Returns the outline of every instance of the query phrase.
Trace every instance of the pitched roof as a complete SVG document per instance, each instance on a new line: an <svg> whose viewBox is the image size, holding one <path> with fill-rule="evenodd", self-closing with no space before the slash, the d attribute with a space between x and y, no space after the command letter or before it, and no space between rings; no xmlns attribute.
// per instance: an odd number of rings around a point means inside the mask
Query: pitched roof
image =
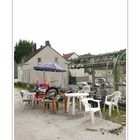
<svg viewBox="0 0 140 140"><path fill-rule="evenodd" d="M26 62L32 58L34 56L44 49L45 47L49 47L53 50L63 58L64 57L60 54L54 49L50 46L42 46L42 47L38 49L34 52L33 52L27 56L25 57L24 57L23 61ZM66 61L66 60L65 59L65 61Z"/></svg>
<svg viewBox="0 0 140 140"><path fill-rule="evenodd" d="M29 60L38 53L46 47L47 46L44 46L38 49L34 52L31 53L25 57L24 57L23 61L26 62Z"/></svg>
<svg viewBox="0 0 140 140"><path fill-rule="evenodd" d="M49 47L53 50L59 55L66 61L66 59L64 59L64 57L54 49L50 46Z"/></svg>
<svg viewBox="0 0 140 140"><path fill-rule="evenodd" d="M67 60L75 53L73 51L72 53L64 54L63 53L63 58Z"/></svg>

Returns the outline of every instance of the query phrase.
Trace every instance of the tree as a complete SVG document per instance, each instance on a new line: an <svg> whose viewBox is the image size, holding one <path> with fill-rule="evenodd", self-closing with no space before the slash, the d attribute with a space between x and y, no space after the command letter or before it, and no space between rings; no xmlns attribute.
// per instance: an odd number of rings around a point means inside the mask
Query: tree
<svg viewBox="0 0 140 140"><path fill-rule="evenodd" d="M36 43L33 43L33 40L32 42L25 40L21 40L21 38L17 44L16 42L14 53L14 58L17 63L19 63L23 60L21 59L26 56L35 51L36 51Z"/></svg>

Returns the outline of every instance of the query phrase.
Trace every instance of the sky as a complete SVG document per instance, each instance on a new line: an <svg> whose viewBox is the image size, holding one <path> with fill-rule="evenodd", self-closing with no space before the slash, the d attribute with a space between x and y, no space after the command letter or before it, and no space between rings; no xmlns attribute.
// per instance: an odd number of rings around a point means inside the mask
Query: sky
<svg viewBox="0 0 140 140"><path fill-rule="evenodd" d="M93 54L98 54L117 51L123 49L127 49L127 0L14 0L13 3L13 47L20 39L24 39L28 41L32 41L37 44L37 49L41 45L45 45L45 41L49 40L53 48L62 55L64 53L68 53L75 52L79 55L90 53Z"/></svg>

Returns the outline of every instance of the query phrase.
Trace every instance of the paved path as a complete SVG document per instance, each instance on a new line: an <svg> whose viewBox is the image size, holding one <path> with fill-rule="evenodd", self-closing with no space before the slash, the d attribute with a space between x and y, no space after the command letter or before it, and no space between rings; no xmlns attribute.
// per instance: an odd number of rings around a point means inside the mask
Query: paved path
<svg viewBox="0 0 140 140"><path fill-rule="evenodd" d="M120 127L120 125L107 121L103 120L98 119L100 118L95 118L95 124L91 126L91 122L89 118L83 119L83 112L79 112L77 111L75 116L72 116L71 113L65 113L61 108L58 112L54 113L48 110L47 112L43 113L42 108L37 108L34 110L32 110L31 105L27 104L26 103L23 107L21 97L17 89L15 89L14 98L14 140L59 140L57 139L64 140L106 140L124 140L126 139L125 134L125 128L119 135L113 134L111 134L108 130L114 129Z"/></svg>

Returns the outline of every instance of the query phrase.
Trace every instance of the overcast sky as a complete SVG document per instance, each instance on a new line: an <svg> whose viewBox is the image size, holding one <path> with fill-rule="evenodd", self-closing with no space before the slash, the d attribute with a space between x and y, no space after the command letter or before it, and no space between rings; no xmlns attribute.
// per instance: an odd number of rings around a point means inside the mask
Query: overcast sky
<svg viewBox="0 0 140 140"><path fill-rule="evenodd" d="M66 53L75 52L78 54L87 54L85 53L97 54L116 51L127 48L127 0L14 0L13 3L13 45L21 39L23 39L37 43L37 49L41 45L45 45L45 40L49 40L53 48L61 54Z"/></svg>

